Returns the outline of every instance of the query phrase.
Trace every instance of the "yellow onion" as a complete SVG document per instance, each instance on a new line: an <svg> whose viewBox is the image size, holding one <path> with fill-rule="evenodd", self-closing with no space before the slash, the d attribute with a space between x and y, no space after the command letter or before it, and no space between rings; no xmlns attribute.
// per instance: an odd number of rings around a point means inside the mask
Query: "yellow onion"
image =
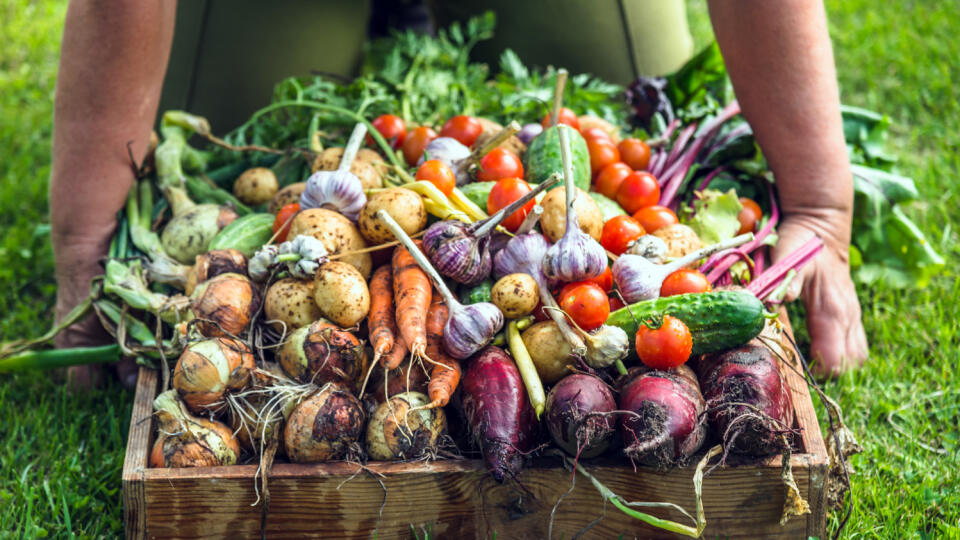
<svg viewBox="0 0 960 540"><path fill-rule="evenodd" d="M168 257L156 257L152 260L147 260L145 267L149 275L149 281L169 284L183 291L188 295L192 294L197 284L224 273L235 273L243 275L247 275L247 257L241 252L234 249L224 249L211 251L196 256L194 266L183 265Z"/></svg>
<svg viewBox="0 0 960 540"><path fill-rule="evenodd" d="M229 335L238 335L247 327L260 305L260 294L248 277L234 273L226 273L214 277L198 285L191 295L191 307L195 318L199 320L197 326L201 334L207 337L219 337Z"/></svg>
<svg viewBox="0 0 960 540"><path fill-rule="evenodd" d="M372 459L381 461L411 459L429 455L435 455L439 439L446 431L447 421L443 409L438 407L429 409L423 408L431 402L426 395L418 392L404 392L394 396L388 401L380 405L372 415L367 427L366 438L367 455Z"/></svg>
<svg viewBox="0 0 960 540"><path fill-rule="evenodd" d="M201 414L206 411L217 411L222 408L224 393L228 391L239 391L249 383L251 371L255 369L255 360L249 349L244 343L232 338L213 338L193 342L187 345L176 364L173 377L173 386L191 411L197 414Z"/></svg>
<svg viewBox="0 0 960 540"><path fill-rule="evenodd" d="M284 429L284 443L288 457L292 462L305 463L342 459L346 457L363 432L365 418L360 402L344 385L333 383L329 383L299 403L290 414L286 421Z"/></svg>
<svg viewBox="0 0 960 540"><path fill-rule="evenodd" d="M284 372L289 376L301 382L310 382L319 385L329 382L343 383L350 391L356 391L367 369L368 362L364 348L358 339L350 332L328 323L317 321L306 327L298 329L291 334L278 353L277 358Z"/></svg>
<svg viewBox="0 0 960 540"><path fill-rule="evenodd" d="M231 429L222 423L193 416L186 409L173 389L159 395L153 402L158 422L158 436L150 454L149 463L151 467L173 468L231 465L236 463L240 453L240 449Z"/></svg>

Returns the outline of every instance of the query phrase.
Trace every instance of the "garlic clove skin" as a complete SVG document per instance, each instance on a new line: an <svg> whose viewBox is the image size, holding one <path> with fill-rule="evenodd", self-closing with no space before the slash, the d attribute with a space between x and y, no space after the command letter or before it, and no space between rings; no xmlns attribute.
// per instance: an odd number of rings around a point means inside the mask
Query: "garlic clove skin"
<svg viewBox="0 0 960 540"><path fill-rule="evenodd" d="M301 209L324 208L336 211L343 215L352 221L356 222L363 207L366 203L366 198L361 181L351 171L319 171L311 175L306 182L306 186L300 197Z"/></svg>
<svg viewBox="0 0 960 540"><path fill-rule="evenodd" d="M479 282L489 274L492 267L492 259L488 248L489 236L477 238L468 230L468 225L457 221L449 220L435 223L426 230L423 239L423 250L438 272L442 275L462 284L471 284Z"/></svg>
<svg viewBox="0 0 960 540"><path fill-rule="evenodd" d="M442 161L453 169L455 169L454 165L466 159L470 156L471 152L469 148L458 141L450 137L439 137L429 142L423 154L418 161L417 166L421 165L425 160L434 159Z"/></svg>
<svg viewBox="0 0 960 540"><path fill-rule="evenodd" d="M601 369L606 368L623 359L629 354L629 339L625 331L618 327L610 325L603 325L590 334L586 340L587 350L584 359L589 366L595 369Z"/></svg>
<svg viewBox="0 0 960 540"><path fill-rule="evenodd" d="M646 234L631 242L628 246L626 253L628 254L641 256L656 264L662 264L666 262L668 247L664 240L651 234Z"/></svg>
<svg viewBox="0 0 960 540"><path fill-rule="evenodd" d="M502 312L493 303L481 302L453 309L445 325L442 340L444 348L451 356L460 360L466 359L490 343L494 337L503 327L504 319Z"/></svg>
<svg viewBox="0 0 960 540"><path fill-rule="evenodd" d="M548 249L543 260L543 271L547 278L567 282L580 281L601 275L607 269L607 254L603 247L591 237L583 232L577 227L576 229L568 228L567 233L555 244Z"/></svg>
<svg viewBox="0 0 960 540"><path fill-rule="evenodd" d="M658 298L660 289L666 276L662 267L639 255L632 255L628 254L620 257L615 261L612 267L612 274L618 289L626 302L630 304L645 300Z"/></svg>

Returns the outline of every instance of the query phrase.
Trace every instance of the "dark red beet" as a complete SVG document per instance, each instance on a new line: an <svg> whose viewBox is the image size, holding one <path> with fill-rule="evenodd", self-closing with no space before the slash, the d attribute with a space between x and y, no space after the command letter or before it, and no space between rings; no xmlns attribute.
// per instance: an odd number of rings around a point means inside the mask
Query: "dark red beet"
<svg viewBox="0 0 960 540"><path fill-rule="evenodd" d="M537 419L528 399L522 380L514 362L503 350L490 345L478 353L471 359L461 384L463 408L472 437L480 447L486 465L494 479L501 483L506 477L515 477L522 467L523 455L533 449L537 432Z"/></svg>
<svg viewBox="0 0 960 540"><path fill-rule="evenodd" d="M569 454L585 458L595 457L606 451L615 433L615 424L613 416L586 416L590 413L608 413L616 409L616 404L613 394L604 382L595 376L577 373L566 376L553 387L547 396L545 421L555 443Z"/></svg>
<svg viewBox="0 0 960 540"><path fill-rule="evenodd" d="M699 363L698 370L703 391L710 412L708 416L711 428L726 444L732 439L729 450L737 453L755 456L769 455L783 450L783 440L779 435L793 426L794 412L791 397L774 354L767 347L752 342L737 348L704 356Z"/></svg>
<svg viewBox="0 0 960 540"><path fill-rule="evenodd" d="M627 456L642 463L660 468L669 467L694 454L704 442L706 430L700 416L706 407L693 371L684 364L669 372L639 368L633 368L621 388L619 406L621 410L632 411L637 415L623 414L620 425Z"/></svg>

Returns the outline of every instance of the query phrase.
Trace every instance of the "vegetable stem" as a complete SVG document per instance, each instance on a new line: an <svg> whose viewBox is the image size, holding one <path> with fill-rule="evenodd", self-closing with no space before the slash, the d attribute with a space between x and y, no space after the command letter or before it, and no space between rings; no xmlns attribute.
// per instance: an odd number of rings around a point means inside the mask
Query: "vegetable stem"
<svg viewBox="0 0 960 540"><path fill-rule="evenodd" d="M557 72L557 76L553 99L553 107L551 111L550 122L550 126L554 126L558 124L560 110L562 106L563 94L568 75L567 69L560 68Z"/></svg>
<svg viewBox="0 0 960 540"><path fill-rule="evenodd" d="M507 335L510 350L525 386L531 403L535 411L538 421L544 410L546 398L542 382L530 355L521 337L519 327L520 321L515 319L508 322ZM532 320L532 317L526 317L527 320Z"/></svg>
<svg viewBox="0 0 960 540"><path fill-rule="evenodd" d="M511 121L507 126L503 128L482 146L472 152L466 160L470 163L478 161L484 156L505 141L520 131L521 127L517 121Z"/></svg>
<svg viewBox="0 0 960 540"><path fill-rule="evenodd" d="M549 178L537 185L530 191L497 212L479 224L479 226L474 232L474 236L479 238L486 235L508 216L523 207L529 201L543 191L557 183L559 179L558 175L552 174Z"/></svg>
<svg viewBox="0 0 960 540"><path fill-rule="evenodd" d="M579 227L578 217L574 208L574 204L578 193L574 183L570 145L568 135L565 129L559 129L559 138L566 199L566 231L574 230Z"/></svg>
<svg viewBox="0 0 960 540"><path fill-rule="evenodd" d="M117 361L121 352L118 344L111 344L97 347L85 347L69 349L54 349L42 351L31 351L4 358L0 362L0 373L36 369L50 369L95 363L105 363Z"/></svg>
<svg viewBox="0 0 960 540"><path fill-rule="evenodd" d="M340 163L338 167L338 172L348 172L367 133L367 129L364 123L357 123L355 126L342 155Z"/></svg>
<svg viewBox="0 0 960 540"><path fill-rule="evenodd" d="M527 215L515 234L525 234L530 232L536 226L544 212L543 206L536 204Z"/></svg>

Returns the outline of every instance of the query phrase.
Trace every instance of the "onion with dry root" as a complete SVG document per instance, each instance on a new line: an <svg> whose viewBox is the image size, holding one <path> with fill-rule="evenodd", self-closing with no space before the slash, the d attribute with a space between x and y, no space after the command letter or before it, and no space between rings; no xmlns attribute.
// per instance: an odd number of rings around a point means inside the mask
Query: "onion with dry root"
<svg viewBox="0 0 960 540"><path fill-rule="evenodd" d="M328 323L316 322L291 333L277 354L277 359L286 374L299 381L321 385L328 382L339 382L352 391L356 391L367 369L367 357L363 346L353 334Z"/></svg>
<svg viewBox="0 0 960 540"><path fill-rule="evenodd" d="M405 392L396 395L378 406L372 415L368 424L366 434L366 447L369 458L383 461L409 459L435 456L440 438L446 431L446 416L442 408L426 408L430 399L424 394L417 392Z"/></svg>
<svg viewBox="0 0 960 540"><path fill-rule="evenodd" d="M164 283L169 284L183 291L188 295L192 294L198 284L216 276L227 273L233 273L243 275L247 275L247 257L237 249L223 249L210 251L196 256L194 266L182 265L166 257L162 257L146 261L145 266L151 282Z"/></svg>
<svg viewBox="0 0 960 540"><path fill-rule="evenodd" d="M222 423L191 415L177 396L176 391L169 390L160 394L153 402L158 424L158 436L151 450L149 462L151 467L173 468L232 465L236 463L240 454L240 447L230 428Z"/></svg>
<svg viewBox="0 0 960 540"><path fill-rule="evenodd" d="M254 358L248 347L241 341L230 338L213 338L192 342L186 346L175 367L172 382L173 387L190 410L196 414L219 411L224 407L224 393L242 390L250 382L250 374L256 367Z"/></svg>
<svg viewBox="0 0 960 540"><path fill-rule="evenodd" d="M259 291L246 276L232 273L225 273L217 276L198 285L191 295L191 307L194 317L198 322L197 327L201 334L207 337L237 336L243 332L259 309L261 300Z"/></svg>
<svg viewBox="0 0 960 540"><path fill-rule="evenodd" d="M363 433L365 418L361 403L345 386L334 383L328 383L298 404L288 416L284 429L284 444L288 458L294 463L308 463L342 459L348 455Z"/></svg>

